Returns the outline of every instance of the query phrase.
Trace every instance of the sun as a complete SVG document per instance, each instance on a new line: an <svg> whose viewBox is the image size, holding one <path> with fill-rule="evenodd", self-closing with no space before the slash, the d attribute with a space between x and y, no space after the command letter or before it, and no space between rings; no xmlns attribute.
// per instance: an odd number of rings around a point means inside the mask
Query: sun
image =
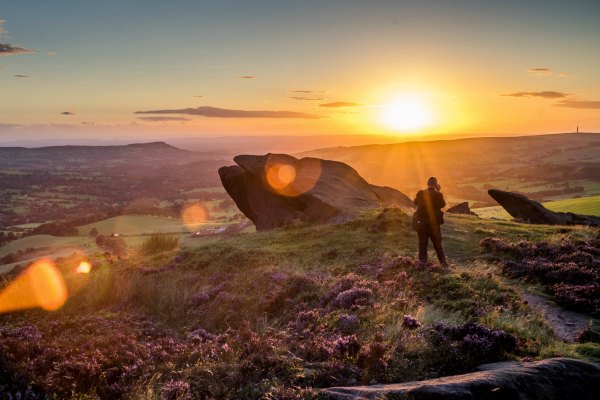
<svg viewBox="0 0 600 400"><path fill-rule="evenodd" d="M386 103L381 105L381 111L380 118L382 124L394 130L405 132L413 132L428 126L432 124L433 118L431 107L423 97L415 94L404 94L396 97Z"/></svg>

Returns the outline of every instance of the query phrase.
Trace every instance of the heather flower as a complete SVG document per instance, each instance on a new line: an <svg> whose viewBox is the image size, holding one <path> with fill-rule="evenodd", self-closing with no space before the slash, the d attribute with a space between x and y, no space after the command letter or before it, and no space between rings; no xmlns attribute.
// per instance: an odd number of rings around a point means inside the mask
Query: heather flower
<svg viewBox="0 0 600 400"><path fill-rule="evenodd" d="M191 400L192 398L190 391L190 387L189 383L179 380L174 381L169 381L162 387L160 395L162 400Z"/></svg>
<svg viewBox="0 0 600 400"><path fill-rule="evenodd" d="M304 331L304 330L313 328L317 324L319 317L319 313L313 309L308 311L301 311L297 313L294 320L289 324L295 331L300 332Z"/></svg>
<svg viewBox="0 0 600 400"><path fill-rule="evenodd" d="M225 282L223 282L209 290L210 291L200 292L192 296L189 301L189 306L193 307L197 307L209 301L214 299L223 293L229 285Z"/></svg>
<svg viewBox="0 0 600 400"><path fill-rule="evenodd" d="M408 314L403 316L403 327L405 327L409 329L415 329L421 327L421 323L414 317L413 316Z"/></svg>
<svg viewBox="0 0 600 400"><path fill-rule="evenodd" d="M280 282L286 280L288 277L288 275L283 272L277 272L271 275L271 280L275 282Z"/></svg>
<svg viewBox="0 0 600 400"><path fill-rule="evenodd" d="M380 263L379 263L371 265L372 264L366 264L362 265L357 268L357 272L374 277L377 277L383 270L384 272L384 266Z"/></svg>
<svg viewBox="0 0 600 400"><path fill-rule="evenodd" d="M336 307L345 308L350 308L353 306L360 306L365 305L369 303L373 295L372 290L367 288L353 288L344 291L338 294L334 300L332 304Z"/></svg>
<svg viewBox="0 0 600 400"><path fill-rule="evenodd" d="M20 340L27 342L36 342L42 339L42 333L36 327L31 325L26 326L14 328L12 334Z"/></svg>
<svg viewBox="0 0 600 400"><path fill-rule="evenodd" d="M212 334L205 330L201 328L200 328L190 332L187 336L188 340L204 342L217 340L219 337L216 335Z"/></svg>
<svg viewBox="0 0 600 400"><path fill-rule="evenodd" d="M340 331L344 333L350 333L354 331L358 328L359 324L359 320L357 316L352 314L343 314L338 317L338 321L337 325Z"/></svg>
<svg viewBox="0 0 600 400"><path fill-rule="evenodd" d="M492 330L483 325L475 323L469 323L457 326L451 326L443 322L433 324L431 333L438 333L430 337L434 344L447 343L444 347L448 347L448 343L454 342L458 345L463 353L475 358L482 360L492 359L504 352L512 351L516 346L516 338L510 334L501 330Z"/></svg>
<svg viewBox="0 0 600 400"><path fill-rule="evenodd" d="M192 307L197 307L207 302L211 299L209 293L205 292L201 292L192 296L189 301L189 305Z"/></svg>
<svg viewBox="0 0 600 400"><path fill-rule="evenodd" d="M356 335L340 337L334 340L332 344L335 352L340 355L344 356L345 355L351 356L357 354L360 349L360 345L358 342Z"/></svg>

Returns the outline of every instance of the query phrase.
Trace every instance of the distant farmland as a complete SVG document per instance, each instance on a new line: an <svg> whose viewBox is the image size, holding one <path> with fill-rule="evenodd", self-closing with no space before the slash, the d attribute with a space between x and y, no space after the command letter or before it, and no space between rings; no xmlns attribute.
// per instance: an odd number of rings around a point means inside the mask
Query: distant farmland
<svg viewBox="0 0 600 400"><path fill-rule="evenodd" d="M129 215L125 215L107 219L78 227L80 235L86 235L94 228L102 235L109 235L116 233L123 235L143 235L155 232L170 233L188 233L189 231L180 219L155 216Z"/></svg>

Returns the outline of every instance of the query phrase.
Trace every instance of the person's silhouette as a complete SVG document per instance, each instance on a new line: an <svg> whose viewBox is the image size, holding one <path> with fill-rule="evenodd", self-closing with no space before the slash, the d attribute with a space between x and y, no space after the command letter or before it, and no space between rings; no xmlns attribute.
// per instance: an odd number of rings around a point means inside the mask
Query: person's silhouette
<svg viewBox="0 0 600 400"><path fill-rule="evenodd" d="M414 202L417 207L413 220L413 226L417 232L418 236L419 250L419 260L424 266L427 262L427 251L429 238L433 245L440 263L444 267L448 267L442 243L441 224L443 224L443 213L441 210L446 204L439 184L436 177L430 177L427 181L427 189L421 190L417 193Z"/></svg>

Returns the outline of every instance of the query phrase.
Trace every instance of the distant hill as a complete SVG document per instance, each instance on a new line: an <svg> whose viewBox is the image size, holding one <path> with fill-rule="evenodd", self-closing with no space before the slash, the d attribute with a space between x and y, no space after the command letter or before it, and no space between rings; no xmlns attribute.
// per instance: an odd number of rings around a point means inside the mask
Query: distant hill
<svg viewBox="0 0 600 400"><path fill-rule="evenodd" d="M80 225L104 219L122 213L141 212L162 215L175 215L183 203L200 197L206 200L226 200L226 194L209 192L197 193L198 189L215 187L220 185L217 169L228 162L219 155L184 150L162 142L107 146L55 146L35 148L11 147L0 147L0 229L22 224L67 221ZM18 228L14 233L21 234Z"/></svg>
<svg viewBox="0 0 600 400"><path fill-rule="evenodd" d="M205 155L177 148L163 142L153 142L151 143L138 143L119 146L55 146L34 148L14 147L0 147L0 168L23 169L44 169L49 167L91 165L95 167L104 166L111 166L127 164L134 164L138 166L151 166L159 164L183 164L207 158Z"/></svg>
<svg viewBox="0 0 600 400"><path fill-rule="evenodd" d="M536 199L550 199L571 198L577 195L587 195L600 194L600 133L573 134L575 133L514 137L498 137L412 142L393 144L327 148L301 153L300 156L310 156L341 161L353 166L364 178L375 184L392 186L409 195L422 187L429 176L438 176L444 191L453 201L468 200L472 202L490 202L485 189L492 187L523 192Z"/></svg>

